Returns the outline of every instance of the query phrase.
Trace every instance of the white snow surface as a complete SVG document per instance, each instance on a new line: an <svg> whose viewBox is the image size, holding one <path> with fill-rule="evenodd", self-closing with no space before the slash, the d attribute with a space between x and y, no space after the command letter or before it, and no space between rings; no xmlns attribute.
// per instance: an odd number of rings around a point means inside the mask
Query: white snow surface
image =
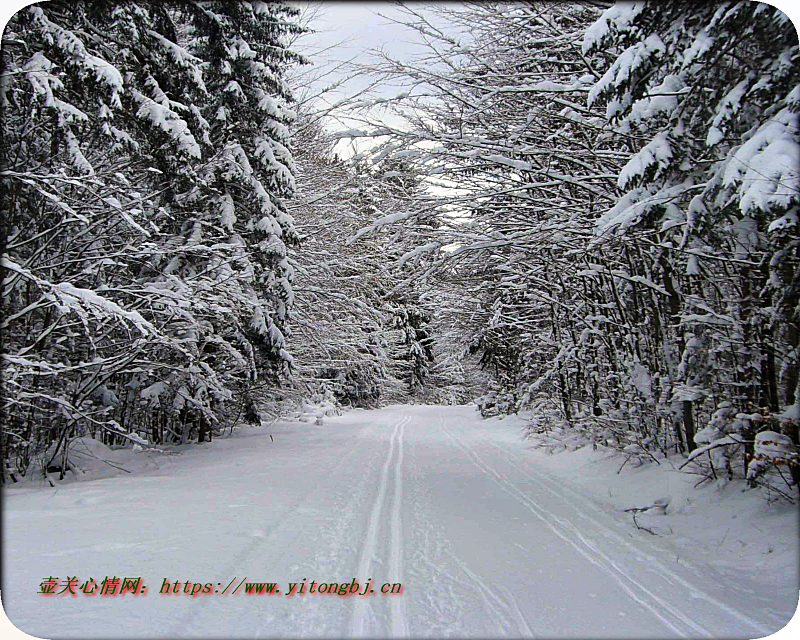
<svg viewBox="0 0 800 640"><path fill-rule="evenodd" d="M397 406L326 417L323 424L292 422L242 429L208 444L177 447L181 455L130 453L129 474L45 488L28 481L4 490L2 607L15 626L37 637L131 638L164 637L260 638L274 636L638 638L697 637L757 638L780 630L795 613L798 595L796 507L768 504L758 491L741 492L741 486L691 488L697 477L676 471L668 462L622 469L619 455L589 447L550 456L522 439L522 418L480 420L474 407ZM146 594L105 597L36 595L41 581L48 577L143 577ZM290 581L348 582L403 583L400 596L285 595ZM220 591L232 581L278 582L281 595L159 595L163 580L212 583ZM656 535L636 528L626 508L647 508L636 519Z"/></svg>

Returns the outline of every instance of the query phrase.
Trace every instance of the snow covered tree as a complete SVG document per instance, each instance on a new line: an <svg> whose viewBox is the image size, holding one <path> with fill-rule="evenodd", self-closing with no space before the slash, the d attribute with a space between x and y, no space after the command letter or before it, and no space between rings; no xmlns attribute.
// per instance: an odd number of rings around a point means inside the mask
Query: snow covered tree
<svg viewBox="0 0 800 640"><path fill-rule="evenodd" d="M300 12L285 5L256 2L203 2L192 6L191 27L187 34L191 40L190 51L206 63L205 82L210 99L201 111L210 124L208 136L215 153L199 172L200 184L181 201L191 207L197 197L209 200L215 208L216 222L229 233L233 232L232 243L241 243L251 257L251 264L242 266L253 280L255 297L252 306L249 335L265 354L260 369L270 366L277 372L291 364L282 329L293 300L291 285L292 274L286 255L286 246L297 242L292 219L287 213L285 201L295 193L294 164L287 146L289 137L288 126L297 115L288 107L292 95L281 74L287 64L303 62L302 58L286 49L284 41L287 35L301 30L289 20Z"/></svg>
<svg viewBox="0 0 800 640"><path fill-rule="evenodd" d="M337 160L332 152L335 140L309 115L292 143L297 146L299 197L293 202L291 210L301 237L300 251L290 253L290 263L296 271L298 285L296 303L300 311L294 323L297 366L302 383L311 387L328 387L341 402L357 406L375 406L385 401L401 401L421 389L432 357L431 340L426 331L425 311L412 303L410 292L393 293L393 289L405 276L394 267L403 253L395 228L380 232L376 220L399 214L403 206L399 170L391 174L377 173L364 164Z"/></svg>
<svg viewBox="0 0 800 640"><path fill-rule="evenodd" d="M797 290L798 244L796 216L799 199L797 118L800 75L797 33L787 17L769 5L754 2L705 5L688 11L681 3L620 3L610 8L587 32L582 50L605 72L589 93L589 104L604 103L610 124L631 136L631 157L618 175L622 198L598 223L603 233L624 236L644 245L668 304L665 345L671 351L668 382L670 398L680 403L687 447L694 448L694 405L705 398L734 398L742 408L766 407L775 412L790 405L791 418L797 413ZM733 376L708 376L711 365L732 372Z"/></svg>
<svg viewBox="0 0 800 640"><path fill-rule="evenodd" d="M197 430L200 439L221 422L220 407L261 370L286 373L289 358L280 328L291 305L290 271L285 260L285 244L294 238L284 201L292 194L292 161L284 143L292 115L281 77L287 65L300 60L283 47L282 38L293 29L294 8L258 3L85 3L32 5L16 14L3 35L2 124L4 139L3 174L5 200L3 245L4 319L4 376L15 393L3 399L8 425L3 435L7 457L23 474L32 456L50 443L87 430L104 432L104 438L185 439ZM232 120L223 118L226 108L234 111Z"/></svg>
<svg viewBox="0 0 800 640"><path fill-rule="evenodd" d="M727 3L688 10L683 4L621 3L602 13L592 6L533 3L524 5L472 5L407 10L407 24L429 48L417 61L397 61L384 55L370 70L405 86L397 98L365 101L361 128L342 133L351 137L372 136L383 141L374 161L400 158L437 188L418 195L411 216L390 220L418 233L416 256L427 255L433 261L417 272L417 279L443 273L470 283L470 294L447 312L462 320L462 337L496 375L494 398L508 411L524 405L557 404L563 419L600 443L640 450L693 450L696 430L708 422L723 399L737 403L728 428L743 429L751 450L760 406L786 419L787 434L796 423L797 353L797 139L796 135L797 37L785 16L764 4ZM434 212L439 224L434 233L423 233L419 212ZM388 107L407 124L391 126L375 110Z"/></svg>
<svg viewBox="0 0 800 640"><path fill-rule="evenodd" d="M416 234L419 246L414 255L435 256L437 272L466 279L474 284L460 314L470 319L464 340L498 376L501 393L520 398L526 393L521 386L535 379L569 399L571 384L557 339L541 335L558 332L563 320L556 322L547 316L572 310L566 306L552 307L555 296L570 289L544 274L550 269L556 277L565 270L553 263L581 245L595 204L614 201L608 166L616 164L619 154L602 138L602 119L581 105L594 78L579 52L584 30L596 13L588 8L558 5L472 5L464 7L434 7L431 14L457 26L452 35L432 28L432 21L409 7L408 24L429 42L430 54L418 62L403 62L386 59L375 69L412 89L389 103L409 124L392 128L367 117L364 135L390 136L376 158L402 158L437 189L417 194L410 220L402 223ZM435 231L423 222L423 217L437 219ZM430 276L429 265L419 272ZM525 355L536 351L535 361Z"/></svg>
<svg viewBox="0 0 800 640"><path fill-rule="evenodd" d="M295 273L296 314L291 324L294 344L295 381L300 391L306 394L330 392L343 405L373 407L379 405L389 373L385 324L387 320L381 300L386 290L386 273L376 241L366 241L355 246L347 240L372 217L364 176L353 167L336 158L332 152L334 142L313 116L304 116L293 140L297 170L297 196L290 206L300 240L300 246L289 250L289 262Z"/></svg>
<svg viewBox="0 0 800 640"><path fill-rule="evenodd" d="M420 238L419 230L423 228L430 230L437 225L434 218L424 220L418 215L414 229L405 229L400 225L386 228L380 241L380 252L388 262L392 285L386 288L384 307L389 317L389 324L395 330L391 340L394 375L405 382L408 392L413 396L424 392L430 368L434 361L434 340L429 327L435 308L425 304L421 298L435 286L431 283L405 282L412 271L411 267L418 268L424 256L414 254ZM382 220L408 217L419 190L419 178L410 166L402 161L389 159L369 173L369 180L373 182L374 203L377 220Z"/></svg>

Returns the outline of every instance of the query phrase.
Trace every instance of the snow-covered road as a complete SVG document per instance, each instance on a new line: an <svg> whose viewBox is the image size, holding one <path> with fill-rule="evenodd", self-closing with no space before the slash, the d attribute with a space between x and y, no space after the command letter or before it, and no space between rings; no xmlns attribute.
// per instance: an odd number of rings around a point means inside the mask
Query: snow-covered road
<svg viewBox="0 0 800 640"><path fill-rule="evenodd" d="M38 637L243 637L293 636L658 637L761 637L780 629L794 612L745 570L731 575L704 564L678 559L660 538L638 535L568 483L546 473L522 445L518 431L501 422L480 422L473 407L397 406L375 411L354 411L317 425L285 422L270 429L245 429L209 445L192 447L184 456L165 458L160 467L148 472L45 490L9 490L5 496L2 601L8 617L20 629ZM44 597L36 593L47 576L100 580L112 576L144 578L146 595L111 597ZM285 596L290 582L351 582L355 576L361 584L403 583L403 595L352 597L311 594ZM213 584L220 591L232 581L277 582L281 596L220 595L158 594L164 580Z"/></svg>

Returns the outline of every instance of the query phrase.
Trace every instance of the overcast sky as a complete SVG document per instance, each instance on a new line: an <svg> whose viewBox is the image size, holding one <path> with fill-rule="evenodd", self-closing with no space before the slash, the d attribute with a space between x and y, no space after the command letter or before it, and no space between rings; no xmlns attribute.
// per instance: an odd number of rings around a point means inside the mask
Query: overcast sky
<svg viewBox="0 0 800 640"><path fill-rule="evenodd" d="M300 71L314 76L331 71L326 76L310 85L315 93L336 80L353 74L342 69L335 69L338 63L348 61L364 64L371 62L373 50L383 49L393 57L406 60L423 50L413 43L414 33L393 21L403 19L404 14L398 6L389 2L333 2L303 3L297 2L312 18L308 25L314 32L301 37L292 48L310 58L315 65L304 68ZM351 79L341 89L324 96L325 103L330 104L356 93L370 83L366 77ZM345 119L337 122L329 118L325 127L331 131L357 127L356 123ZM387 97L395 94L399 90L386 86L373 88L374 93ZM346 151L344 147L350 145L344 141L336 148L342 155L351 155L355 150ZM384 120L400 126L400 120L383 114Z"/></svg>
<svg viewBox="0 0 800 640"><path fill-rule="evenodd" d="M321 56L326 59L330 56L340 58L355 56L364 61L369 57L365 54L371 49L384 48L395 56L413 52L414 46L408 43L409 33L403 26L393 23L392 19L402 19L403 13L399 7L389 2L320 2L309 3L316 12L313 19L308 26L315 32L302 37L297 46L301 50L311 53L329 47L335 47L335 51L327 52Z"/></svg>
<svg viewBox="0 0 800 640"><path fill-rule="evenodd" d="M310 26L316 33L304 37L305 46L317 47L336 44L348 38L353 38L347 47L350 52L357 52L361 50L380 46L397 38L403 30L378 14L383 14L390 17L396 17L401 14L398 7L388 2L322 2L311 7L319 7L319 11Z"/></svg>
<svg viewBox="0 0 800 640"><path fill-rule="evenodd" d="M294 44L293 48L311 58L314 63L311 73L320 73L344 61L366 64L372 59L371 52L382 49L395 58L406 59L421 51L420 46L413 43L414 33L393 21L403 19L404 14L398 6L389 2L320 2L316 3L298 3L312 18L308 25L314 32L303 36ZM316 84L317 88L347 74L342 70ZM366 85L366 79L349 83L348 88L350 92Z"/></svg>

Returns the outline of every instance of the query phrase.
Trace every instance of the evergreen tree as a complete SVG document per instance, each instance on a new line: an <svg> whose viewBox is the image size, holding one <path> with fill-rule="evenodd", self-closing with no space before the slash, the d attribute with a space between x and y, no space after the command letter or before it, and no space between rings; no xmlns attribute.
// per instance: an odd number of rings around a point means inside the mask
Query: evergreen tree
<svg viewBox="0 0 800 640"><path fill-rule="evenodd" d="M4 413L10 417L3 435L6 454L23 474L32 456L56 440L60 448L70 435L99 430L107 438L183 439L198 431L201 439L223 417L222 406L262 369L270 371L273 385L290 360L281 329L293 300L285 244L296 239L284 203L293 193L292 160L286 145L290 95L281 78L287 66L301 59L284 48L285 35L294 31L295 9L261 3L194 3L81 2L32 5L15 15L3 36L2 104L4 213L4 376L16 393L4 398Z"/></svg>
<svg viewBox="0 0 800 640"><path fill-rule="evenodd" d="M666 291L669 308L666 347L674 349L669 373L672 398L680 402L687 447L694 448L694 403L718 395L737 400L744 411L763 406L774 412L797 403L797 288L793 281L799 259L796 214L799 195L797 118L800 75L797 33L788 18L776 9L760 3L724 3L687 9L679 3L615 4L587 32L583 52L605 62L606 71L589 93L589 103L605 103L608 121L638 141L630 147L633 155L619 173L618 186L624 191L619 203L601 218L602 231L653 242L647 254ZM730 381L708 376L713 365L734 373Z"/></svg>

